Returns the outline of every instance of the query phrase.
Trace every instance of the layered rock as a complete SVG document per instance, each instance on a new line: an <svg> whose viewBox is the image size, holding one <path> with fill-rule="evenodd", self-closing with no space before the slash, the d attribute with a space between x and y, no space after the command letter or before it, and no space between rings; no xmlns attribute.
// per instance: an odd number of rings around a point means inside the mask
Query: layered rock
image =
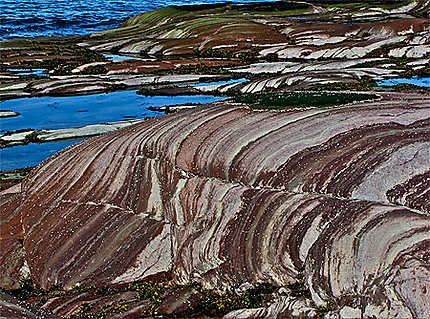
<svg viewBox="0 0 430 319"><path fill-rule="evenodd" d="M284 63L256 68L265 73L288 72L295 68L294 74L273 79L258 79L269 82L256 85L258 89L271 89L285 86L296 89L291 83L298 82L311 85L317 82L342 82L344 77L352 81L367 76L374 80L401 76L403 72L408 76L430 73L429 64L416 67L405 64L405 59L412 63L429 55L429 22L425 15L430 1L420 0L401 6L402 2L378 3L361 6L313 1L296 3L286 2L261 3L242 5L230 4L172 7L146 12L130 18L121 28L96 33L85 37L81 36L63 38L17 39L0 42L0 49L3 53L0 62L4 67L0 74L0 78L5 84L0 91L0 99L39 95L62 95L87 94L155 84L162 80L158 75L166 72L186 74L226 74L220 68L253 63L260 60L275 61L280 60ZM31 75L19 76L11 69L23 67L46 71L45 76ZM131 55L134 59L108 61L106 53ZM247 73L256 73L255 66L238 70ZM242 85L233 85L245 92L259 91L252 89L243 89ZM69 75L64 78L55 78L56 75ZM296 64L286 68L285 62ZM170 78L169 83L181 82ZM370 61L369 57L383 59ZM204 81L196 76L195 81ZM314 63L322 60L328 63ZM305 61L304 66L297 63ZM368 64L356 67L360 63ZM226 92L230 88L221 88Z"/></svg>
<svg viewBox="0 0 430 319"><path fill-rule="evenodd" d="M333 303L345 313L359 313L365 316L390 317L426 317L430 312L429 298L430 186L430 157L428 153L430 142L430 100L426 96L393 94L384 96L382 100L331 109L308 109L283 112L256 112L236 104L220 103L146 121L71 147L45 162L32 172L23 184L19 206L8 206L5 211L8 216L21 215L25 251L32 278L40 287L121 284L171 273L175 283L185 284L195 281L220 289L246 283L269 282L282 286L292 283L302 273L316 305ZM255 317L269 316L278 308L278 314L294 313L292 300L284 298ZM304 312L311 311L306 304L299 304Z"/></svg>
<svg viewBox="0 0 430 319"><path fill-rule="evenodd" d="M100 297L95 293L79 292L79 286L120 287L136 281L172 277L172 284L200 283L207 288L221 289L267 282L284 287L299 280L310 293L311 299L300 299L279 290L264 307L233 311L226 318L272 318L317 316L318 309L331 309L330 318L371 317L425 318L430 316L430 152L430 97L416 94L382 94L381 100L330 109L296 109L283 112L252 111L244 105L222 102L161 118L148 120L69 148L38 166L23 183L0 193L0 281L2 288L17 289L24 279L31 278L37 287L77 288L66 295L54 294L42 306L61 316L76 314L82 302L92 304L97 311L115 301L130 301L130 316L138 316L150 302L136 299L136 290ZM364 77L374 80L428 72L428 19L422 18L430 2L422 0L397 8L368 8L364 11L320 2L199 6L166 8L133 17L120 28L83 37L4 41L0 45L3 66L51 67L49 77L17 76L11 71L2 71L1 98L38 95L61 95L84 94L165 83L183 84L227 77L213 75L217 67L228 67L228 72L261 75L250 82L199 88L206 91L254 93L267 89L296 88L334 82L354 82ZM160 311L169 314L195 301L196 292L188 287L169 290ZM36 312L7 295L0 294L0 308L11 316L37 316ZM98 52L143 55L150 60L108 61ZM165 71L202 74L164 75ZM57 132L50 132L47 138L57 138ZM159 60L176 55L181 59ZM398 15L405 13L421 15L417 17ZM27 139L28 131L17 138ZM86 128L79 134L90 135Z"/></svg>
<svg viewBox="0 0 430 319"><path fill-rule="evenodd" d="M29 319L54 319L59 318L47 312L46 313L14 298L4 293L0 292L0 314L2 318L15 319L20 319L24 318Z"/></svg>

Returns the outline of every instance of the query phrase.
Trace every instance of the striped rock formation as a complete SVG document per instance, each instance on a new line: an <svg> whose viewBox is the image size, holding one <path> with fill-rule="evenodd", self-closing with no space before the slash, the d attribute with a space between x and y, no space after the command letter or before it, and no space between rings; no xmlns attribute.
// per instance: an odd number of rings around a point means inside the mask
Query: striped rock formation
<svg viewBox="0 0 430 319"><path fill-rule="evenodd" d="M247 84L240 83L217 88L225 94L229 89L240 90L244 93L256 92L266 89L281 89L296 90L318 84L347 81L356 82L365 77L375 80L390 79L394 77L427 76L430 72L429 58L430 48L429 0L407 1L395 0L364 3L354 0L348 2L311 0L303 2L278 1L241 4L223 4L176 6L145 12L132 17L118 28L95 33L87 36L77 36L58 38L13 39L0 42L0 63L9 66L0 71L0 79L4 85L0 89L0 99L10 99L34 96L50 96L86 94L136 88L143 85L149 90L163 83L180 85L190 81L204 81L205 74L225 75L229 73L260 74L258 78ZM37 72L30 77L18 75L21 68L30 68ZM161 76L167 72L177 76ZM114 55L114 61L107 58ZM44 73L37 75L44 68Z"/></svg>
<svg viewBox="0 0 430 319"><path fill-rule="evenodd" d="M0 292L0 314L1 318L14 319L55 319L59 317L57 317L48 313L35 308L8 295Z"/></svg>
<svg viewBox="0 0 430 319"><path fill-rule="evenodd" d="M221 102L172 115L152 119L73 146L44 162L28 176L22 187L18 204L5 205L8 216L20 216L25 253L32 279L39 287L120 284L171 273L174 282L182 284L197 281L208 287L223 288L247 283L268 282L281 286L294 282L299 275L303 275L316 305L335 304L338 310L333 316L347 317L353 315L384 317L426 318L430 315L430 100L427 95L384 94L381 100L329 109L300 109L281 112L253 111L243 105ZM296 304L286 297L263 309L241 311L237 318L271 318L294 314L297 306L310 315L314 314L307 304Z"/></svg>

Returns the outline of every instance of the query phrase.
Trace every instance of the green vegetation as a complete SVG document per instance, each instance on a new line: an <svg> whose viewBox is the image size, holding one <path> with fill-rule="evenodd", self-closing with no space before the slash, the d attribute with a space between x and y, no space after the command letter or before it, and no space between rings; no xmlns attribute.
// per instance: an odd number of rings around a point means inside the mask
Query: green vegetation
<svg viewBox="0 0 430 319"><path fill-rule="evenodd" d="M14 44L18 47L13 47L4 51L4 56L13 56L18 58L7 67L32 68L45 68L55 75L65 75L70 74L73 69L79 66L90 63L108 61L105 57L97 52L77 45L70 39L71 44L67 42L67 37L48 40L44 38L40 38L29 40L18 40L3 41L1 46L6 49ZM39 78L33 75L34 78ZM33 57L38 56L38 58Z"/></svg>
<svg viewBox="0 0 430 319"><path fill-rule="evenodd" d="M265 299L277 289L277 287L269 283L262 283L239 294L233 289L219 293L211 290L203 289L199 284L192 286L200 295L200 301L197 307L194 308L194 312L208 316L220 316L234 310L248 308L255 308L262 307Z"/></svg>
<svg viewBox="0 0 430 319"><path fill-rule="evenodd" d="M30 143L40 143L40 139L38 137L40 130L26 129L21 129L19 130L9 131L2 135L3 136L8 136L19 133L29 132L25 137L23 141L20 142L20 145L26 145ZM11 146L9 145L11 144L4 140L0 140L0 149L5 148Z"/></svg>
<svg viewBox="0 0 430 319"><path fill-rule="evenodd" d="M319 5L323 6L327 8L333 8L356 9L360 9L364 7L377 7L387 9L394 9L407 4L410 2L407 0L378 0L370 2L362 1L357 1L349 0L345 1L337 0L329 0L325 1L319 0L314 1L309 1Z"/></svg>
<svg viewBox="0 0 430 319"><path fill-rule="evenodd" d="M103 65L91 65L87 67L80 73L83 74L105 74L108 72L105 66Z"/></svg>
<svg viewBox="0 0 430 319"><path fill-rule="evenodd" d="M302 298L311 299L311 295L310 291L306 285L305 282L304 272L304 268L300 268L299 271L298 276L297 274L296 282L291 284L287 285L287 288L291 290L291 294L293 297L297 297Z"/></svg>
<svg viewBox="0 0 430 319"><path fill-rule="evenodd" d="M358 80L353 82L336 82L321 84L316 84L305 90L307 91L368 91L373 90L376 86L376 82L368 77L363 77Z"/></svg>
<svg viewBox="0 0 430 319"><path fill-rule="evenodd" d="M0 292L6 293L20 300L25 301L31 298L35 298L39 299L37 306L43 305L49 298L51 294L59 291L59 287L55 286L47 290L40 289L30 280L24 280L19 282L19 288L15 290L11 290L7 291L1 288L0 287ZM65 294L62 290L55 296L60 296Z"/></svg>
<svg viewBox="0 0 430 319"><path fill-rule="evenodd" d="M336 310L336 306L332 304L325 304L327 305L317 307L317 318L321 319L324 318L325 315L331 311L332 311Z"/></svg>
<svg viewBox="0 0 430 319"><path fill-rule="evenodd" d="M148 300L150 304L146 306L142 312L142 316L144 317L157 315L157 311L158 307L162 304L163 300L163 296L166 290L166 288L162 282L149 281L149 282L141 281L129 284L128 290L135 291L137 292L137 298L140 300Z"/></svg>
<svg viewBox="0 0 430 319"><path fill-rule="evenodd" d="M335 106L366 100L374 99L379 96L372 94L344 93L320 92L285 92L283 93L265 93L241 95L233 97L233 101L237 103L243 103L248 104L253 109L261 109L278 110L298 108L315 107L322 108Z"/></svg>
<svg viewBox="0 0 430 319"><path fill-rule="evenodd" d="M94 309L93 305L89 304L90 303L83 302L80 307L77 313L73 314L68 318L73 319L105 319L106 317L106 313L95 313L95 309Z"/></svg>
<svg viewBox="0 0 430 319"><path fill-rule="evenodd" d="M158 38L175 40L185 38L189 39L194 37L203 35L220 30L229 34L228 30L248 30L256 26L249 18L258 18L295 15L312 12L312 6L305 3L283 2L267 3L261 2L257 3L244 5L230 4L214 4L198 5L176 6L149 11L135 16L131 18L123 25L116 29L94 33L93 39L98 40L102 38L112 39L133 36L137 33L143 36L151 36L156 34Z"/></svg>
<svg viewBox="0 0 430 319"><path fill-rule="evenodd" d="M395 43L387 44L380 47L368 53L365 57L383 57L387 58L389 57L388 55L389 53L392 49L401 48L405 46L406 46L404 42L397 42Z"/></svg>
<svg viewBox="0 0 430 319"><path fill-rule="evenodd" d="M159 306L163 303L165 294L169 291L181 290L185 288L190 289L194 292L198 299L195 306L190 308L186 311L186 315L221 316L231 311L246 308L254 308L263 306L265 301L278 287L268 283L262 283L241 293L236 292L232 289L221 292L202 288L201 284L192 284L185 286L169 286L165 284L169 278L167 275L159 279L161 280L151 281L137 281L122 287L112 287L78 286L68 291L64 291L58 287L53 287L48 290L43 290L38 288L29 280L20 282L20 289L9 291L0 290L24 301L31 299L33 304L40 306L44 304L50 298L82 295L83 294L87 295L89 301L83 301L78 311L69 317L72 319L80 319L87 318L102 319L106 318L109 314L126 312L129 308L127 301L122 300L109 302L103 305L94 306L97 298L111 296L124 292L136 292L134 302L140 300L148 302L143 310L140 318L162 315L163 318L167 316L158 313Z"/></svg>
<svg viewBox="0 0 430 319"><path fill-rule="evenodd" d="M17 169L9 171L4 171L0 173L0 190L3 190L8 188L18 183L24 179L26 177L33 167L24 167L26 168ZM21 239L16 239L20 242L21 246L23 244L23 240Z"/></svg>

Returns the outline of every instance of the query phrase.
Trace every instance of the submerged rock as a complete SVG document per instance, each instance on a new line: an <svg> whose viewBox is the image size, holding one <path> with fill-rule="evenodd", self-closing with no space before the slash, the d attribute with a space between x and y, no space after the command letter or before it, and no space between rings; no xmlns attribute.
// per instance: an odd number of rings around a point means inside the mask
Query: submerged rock
<svg viewBox="0 0 430 319"><path fill-rule="evenodd" d="M15 117L20 115L20 113L14 111L4 110L0 110L0 118L2 118Z"/></svg>
<svg viewBox="0 0 430 319"><path fill-rule="evenodd" d="M31 142L42 143L64 140L76 140L95 136L108 133L137 123L144 120L126 120L122 121L109 123L89 125L81 127L68 128L53 130L34 130L30 129L20 130L16 132L8 132L4 135L0 135L0 147L10 147L18 145L25 145Z"/></svg>

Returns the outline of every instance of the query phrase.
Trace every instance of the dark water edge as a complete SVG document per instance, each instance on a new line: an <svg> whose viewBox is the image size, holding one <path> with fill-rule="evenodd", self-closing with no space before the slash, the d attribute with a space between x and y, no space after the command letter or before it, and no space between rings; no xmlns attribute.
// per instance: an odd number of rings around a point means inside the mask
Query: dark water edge
<svg viewBox="0 0 430 319"><path fill-rule="evenodd" d="M0 3L0 40L22 37L55 36L82 35L117 27L124 23L129 17L142 12L174 5L205 4L225 2L239 2L244 3L257 2L254 0L202 0L197 1L187 0L171 0L163 1L157 0L153 1L149 0L56 0L2 0Z"/></svg>

